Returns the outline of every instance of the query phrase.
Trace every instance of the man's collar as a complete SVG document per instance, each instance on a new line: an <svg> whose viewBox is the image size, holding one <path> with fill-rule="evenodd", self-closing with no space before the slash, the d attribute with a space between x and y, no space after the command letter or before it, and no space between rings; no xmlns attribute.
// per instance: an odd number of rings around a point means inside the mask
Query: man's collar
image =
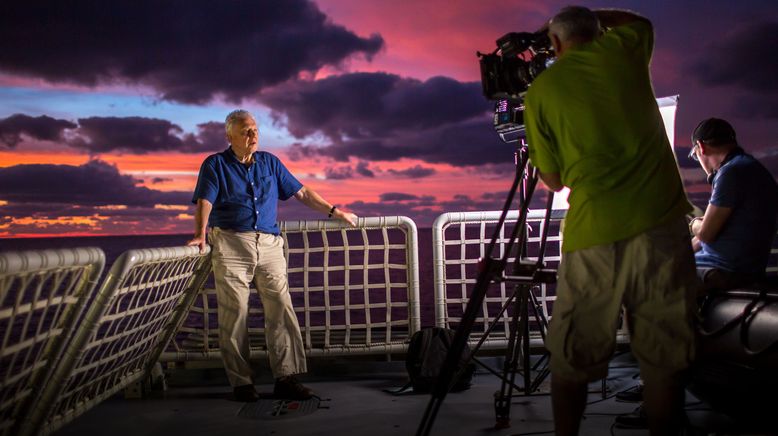
<svg viewBox="0 0 778 436"><path fill-rule="evenodd" d="M722 161L719 166L719 169L729 162L734 158L737 156L745 154L745 151L740 146L736 146L733 149L729 151L729 152Z"/></svg>
<svg viewBox="0 0 778 436"><path fill-rule="evenodd" d="M227 148L224 153L224 154L231 157L234 161L238 163L243 164L235 153L230 144ZM256 157L256 153L258 153L258 151L257 151L253 153L252 159L252 163L257 161Z"/></svg>

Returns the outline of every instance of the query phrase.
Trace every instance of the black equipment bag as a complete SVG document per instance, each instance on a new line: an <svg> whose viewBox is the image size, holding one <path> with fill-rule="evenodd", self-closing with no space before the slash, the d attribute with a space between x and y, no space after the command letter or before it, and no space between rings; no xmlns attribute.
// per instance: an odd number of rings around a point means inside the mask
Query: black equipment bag
<svg viewBox="0 0 778 436"><path fill-rule="evenodd" d="M410 383L415 393L429 393L433 389L455 335L455 330L437 327L423 329L415 333L411 338L406 357L406 366L410 379ZM466 343L457 367L457 373L461 373L460 377L456 380L450 390L456 392L468 389L471 385L472 378L475 371L475 364L469 361L471 351Z"/></svg>
<svg viewBox="0 0 778 436"><path fill-rule="evenodd" d="M746 421L758 427L763 419L774 420L775 413L775 394L778 389L778 286L773 282L765 282L741 289L736 289L710 294L701 308L701 321L698 327L699 339L698 356L692 368L689 389L694 395L710 404L714 410L724 411L728 416Z"/></svg>

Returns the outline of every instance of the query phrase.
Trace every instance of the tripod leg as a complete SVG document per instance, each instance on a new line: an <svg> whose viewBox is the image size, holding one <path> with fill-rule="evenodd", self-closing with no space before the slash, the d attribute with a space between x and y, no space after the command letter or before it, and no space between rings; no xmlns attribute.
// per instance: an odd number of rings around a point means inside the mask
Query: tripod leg
<svg viewBox="0 0 778 436"><path fill-rule="evenodd" d="M520 295L514 300L514 313L511 320L510 329L510 333L503 370L501 387L500 391L495 393L495 410L496 420L495 429L510 428L510 407L515 385L515 375L518 370L518 366L520 350L518 343L519 337L519 325L522 313L521 308L523 304L520 296L523 291L519 288L523 285L518 285L515 292Z"/></svg>
<svg viewBox="0 0 778 436"><path fill-rule="evenodd" d="M469 336L490 282L493 268L491 264L493 259L486 257L486 264L478 277L462 318L440 371L429 402L417 430L416 436L425 436L429 435L440 407L447 394Z"/></svg>
<svg viewBox="0 0 778 436"><path fill-rule="evenodd" d="M470 355L467 357L467 361L473 361L486 370L502 380L505 380L504 372L500 372L481 362L475 357L477 353L496 327L496 326L500 325L500 321L508 308L516 304L515 302L520 292L520 287L515 285L514 292L507 299L494 319L476 344L477 345L472 346ZM466 369L464 366L459 372L456 373L451 384L452 386L460 378ZM512 378L511 382L513 389L518 390L522 389L515 384ZM506 356L510 355L506 350Z"/></svg>
<svg viewBox="0 0 778 436"><path fill-rule="evenodd" d="M528 288L527 295L529 302L528 306L532 309L534 316L538 324L542 342L545 344L546 334L548 326L548 322L542 310L542 308L534 293L532 292L532 288ZM542 382L550 373L548 366L548 353L546 350L533 368L538 372L535 379L531 384L530 388L530 392L533 392L537 390ZM529 334L529 328L526 329L527 335Z"/></svg>
<svg viewBox="0 0 778 436"><path fill-rule="evenodd" d="M521 314L522 318L521 324L522 334L522 343L523 361L522 366L524 370L523 377L524 375L524 394L528 395L532 393L531 387L532 383L531 378L531 370L530 355L531 357L529 326L529 306L528 301L529 287L525 287L522 297L522 310Z"/></svg>
<svg viewBox="0 0 778 436"><path fill-rule="evenodd" d="M447 394L466 343L476 319L489 285L498 273L501 274L507 259L507 255L498 262L491 258L491 254L497 244L500 229L504 223L514 196L520 183L528 169L529 155L526 143L522 139L522 145L517 155L516 174L506 202L497 224L497 228L486 248L486 255L479 266L479 273L465 311L458 326L445 360L442 366L436 383L432 391L431 397L416 433L417 436L428 436L431 430L439 410ZM518 220L512 232L506 247L506 253L510 253L510 249L516 239L519 229L524 229L528 211L529 203L538 180L537 171L533 168L529 183L522 187L520 195L522 201ZM524 245L524 241L518 245Z"/></svg>

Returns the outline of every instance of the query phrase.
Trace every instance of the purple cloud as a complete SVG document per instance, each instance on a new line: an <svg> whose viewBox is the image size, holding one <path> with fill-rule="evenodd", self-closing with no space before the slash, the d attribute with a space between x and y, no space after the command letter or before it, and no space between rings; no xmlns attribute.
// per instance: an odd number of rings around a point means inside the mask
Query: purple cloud
<svg viewBox="0 0 778 436"><path fill-rule="evenodd" d="M45 115L34 117L23 114L15 114L0 120L0 141L13 149L22 141L23 134L34 139L52 141L62 140L64 131L68 129L75 129L77 125L69 121L57 119Z"/></svg>
<svg viewBox="0 0 778 436"><path fill-rule="evenodd" d="M432 163L447 163L454 166L476 166L488 164L500 164L513 161L513 147L500 142L487 116L424 130L399 132L390 137L355 139L320 147L300 145L293 146L293 153L296 157L305 156L322 156L331 158L337 161L347 161L351 158L364 159L370 161L395 161L405 158L417 159Z"/></svg>
<svg viewBox="0 0 778 436"><path fill-rule="evenodd" d="M78 119L77 124L68 121L55 119L47 116L33 117L23 114L15 114L0 121L0 140L11 147L15 147L23 141L22 134L36 139L54 141L95 154L119 151L141 154L153 152L174 151L189 153L198 153L221 150L226 147L224 124L220 122L208 122L197 125L197 133L185 133L181 127L167 120L141 117L91 117ZM71 131L67 138L63 135L65 130Z"/></svg>
<svg viewBox="0 0 778 436"><path fill-rule="evenodd" d="M759 92L773 92L778 91L778 83L775 79L778 75L778 64L773 56L765 56L764 47L773 47L778 46L778 21L752 23L724 34L719 38L714 39L703 54L688 67L698 77L703 84L711 86L732 85Z"/></svg>
<svg viewBox="0 0 778 436"><path fill-rule="evenodd" d="M380 201L385 202L404 202L415 201L413 202L423 201L425 202L434 201L435 197L429 196L420 196L411 194L396 192L389 192L383 193L379 196Z"/></svg>
<svg viewBox="0 0 778 436"><path fill-rule="evenodd" d="M226 147L226 142L223 123L213 122L199 124L197 134L185 133L181 127L167 120L141 117L90 117L79 119L79 138L70 142L71 146L85 149L92 153L101 153L120 150L140 154L163 151L174 151L196 153L221 150Z"/></svg>
<svg viewBox="0 0 778 436"><path fill-rule="evenodd" d="M348 179L353 176L353 172L351 167L347 166L342 166L338 167L327 167L324 169L326 178L336 180Z"/></svg>
<svg viewBox="0 0 778 436"><path fill-rule="evenodd" d="M370 58L383 48L383 39L377 34L363 39L342 26L335 24L310 0L288 0L281 2L266 0L239 0L224 4L207 0L160 2L149 0L101 3L98 7L89 2L48 3L43 0L5 3L0 16L0 70L16 75L39 78L52 82L94 86L105 83L129 83L152 87L162 99L186 103L204 103L219 95L235 103L263 89L296 77L303 72L314 72L327 65L338 65L355 54Z"/></svg>
<svg viewBox="0 0 778 436"><path fill-rule="evenodd" d="M491 105L482 98L479 84L475 82L462 83L446 77L436 77L423 81L386 73L354 73L328 77L315 81L298 81L287 83L263 93L259 99L271 108L277 117L287 117L289 131L299 139L320 131L335 142L341 142L349 139L382 138L399 132L433 128L442 124L455 123L480 115L484 115Z"/></svg>
<svg viewBox="0 0 778 436"><path fill-rule="evenodd" d="M427 167L423 167L420 165L416 165L407 169L399 170L389 169L387 172L395 176L403 177L408 178L421 178L428 177L435 174L436 170L433 168Z"/></svg>
<svg viewBox="0 0 778 436"><path fill-rule="evenodd" d="M139 180L127 175L121 175L117 168L103 161L92 160L80 166L40 164L18 165L0 169L0 186L4 187L0 199L10 203L49 204L60 204L84 206L120 205L144 207L152 207L156 204L167 204L188 205L192 194L188 192L166 192L154 190L137 185Z"/></svg>
<svg viewBox="0 0 778 436"><path fill-rule="evenodd" d="M778 83L775 79L778 75L778 63L775 56L766 55L764 47L778 46L778 21L760 21L737 27L732 31L723 33L706 47L698 57L686 66L686 70L698 78L702 84L711 87L732 87L745 93L736 97L739 116L747 118L778 118Z"/></svg>
<svg viewBox="0 0 778 436"><path fill-rule="evenodd" d="M369 164L368 163L364 161L359 161L355 167L355 171L360 175L364 177L372 178L375 177L375 173L369 168Z"/></svg>

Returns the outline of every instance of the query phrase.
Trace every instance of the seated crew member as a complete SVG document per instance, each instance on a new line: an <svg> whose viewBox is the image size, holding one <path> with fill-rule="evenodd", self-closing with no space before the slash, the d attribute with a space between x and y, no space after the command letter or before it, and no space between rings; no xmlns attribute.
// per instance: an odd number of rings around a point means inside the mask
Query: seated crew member
<svg viewBox="0 0 778 436"><path fill-rule="evenodd" d="M688 157L699 162L712 186L712 194L704 216L695 218L689 223L698 274L704 285L704 291L720 291L750 285L763 278L776 230L776 220L778 213L778 186L769 171L754 157L746 153L737 143L735 131L727 121L714 117L701 121L692 134L692 148ZM639 409L630 414L617 416L616 421L622 427L647 428L645 413ZM620 401L642 401L642 384L615 395Z"/></svg>
<svg viewBox="0 0 778 436"><path fill-rule="evenodd" d="M773 176L762 164L738 145L733 127L724 119L710 118L699 123L692 136L692 148L689 157L699 162L705 172L712 187L711 197L703 217L696 217L689 223L698 274L703 281L706 291L730 289L749 285L763 278L776 232L776 218L778 214L778 186Z"/></svg>
<svg viewBox="0 0 778 436"><path fill-rule="evenodd" d="M226 136L230 145L225 151L209 156L202 164L193 198L196 205L194 238L187 243L205 249L207 225L211 225L210 240L213 246L212 259L218 306L219 344L224 366L237 401L253 402L258 400L249 360L249 341L247 329L249 286L252 281L260 296L264 310L267 347L271 370L275 379L274 396L287 399L306 400L314 394L293 376L307 371L303 342L296 314L292 306L287 278L287 266L283 251L283 241L276 221L278 200L286 200L293 197L312 209L355 226L357 216L333 206L311 189L301 184L273 154L258 150L258 130L254 117L246 110L235 110L228 115L225 122Z"/></svg>

